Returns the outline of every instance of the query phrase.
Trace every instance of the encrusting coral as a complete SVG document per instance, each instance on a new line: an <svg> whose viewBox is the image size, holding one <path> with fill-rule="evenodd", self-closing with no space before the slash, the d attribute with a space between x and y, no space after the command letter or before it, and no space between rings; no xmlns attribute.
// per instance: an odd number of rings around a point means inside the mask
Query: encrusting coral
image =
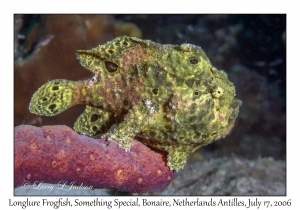
<svg viewBox="0 0 300 210"><path fill-rule="evenodd" d="M67 184L74 183L79 186L92 189L99 188L112 188L126 192L152 192L164 189L172 180L176 172L170 170L166 163L166 153L152 150L138 141L134 140L132 144L130 152L126 152L122 149L119 149L116 143L102 139L96 140L83 135L79 135L70 128L66 126L45 126L40 128L27 125L16 126L15 133L14 155L15 159L14 166L14 186L18 187L26 183L40 182L56 184L62 182Z"/></svg>
<svg viewBox="0 0 300 210"><path fill-rule="evenodd" d="M74 80L90 77L92 74L85 70L78 64L75 54L77 49L81 49L90 48L100 43L103 43L113 38L113 33L122 33L118 28L115 20L112 15L73 15L43 14L45 15L15 15L15 36L14 51L15 55L14 70L14 126L22 124L28 124L38 126L63 124L72 127L76 119L85 108L80 105L63 113L54 118L39 116L30 113L26 108L30 101L32 95L43 83L56 78L62 78Z"/></svg>

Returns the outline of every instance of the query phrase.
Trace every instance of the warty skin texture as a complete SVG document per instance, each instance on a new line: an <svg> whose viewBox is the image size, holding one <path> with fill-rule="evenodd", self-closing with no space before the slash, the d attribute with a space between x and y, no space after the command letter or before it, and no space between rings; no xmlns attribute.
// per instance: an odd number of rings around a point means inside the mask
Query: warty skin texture
<svg viewBox="0 0 300 210"><path fill-rule="evenodd" d="M173 45L164 45L132 37L122 36L90 50L78 50L77 56L82 66L94 73L93 77L87 80L79 81L71 81L60 79L50 81L42 86L33 96L29 108L31 112L39 115L52 116L60 113L77 104L86 104L86 110L77 120L74 126L76 132L90 136L101 134L110 140L114 141L122 148L129 152L132 138L138 139L151 147L168 152L168 166L172 169L178 170L184 166L189 155L197 149L202 146L224 137L229 133L233 126L242 102L235 98L235 87L228 79L226 73L213 67L203 50L199 47L191 44ZM116 125L115 129L108 132L112 125Z"/></svg>

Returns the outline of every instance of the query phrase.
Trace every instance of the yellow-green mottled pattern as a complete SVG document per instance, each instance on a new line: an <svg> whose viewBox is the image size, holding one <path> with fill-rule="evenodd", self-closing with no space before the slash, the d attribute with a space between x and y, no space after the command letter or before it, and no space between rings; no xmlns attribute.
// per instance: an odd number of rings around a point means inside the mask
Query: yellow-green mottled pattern
<svg viewBox="0 0 300 210"><path fill-rule="evenodd" d="M29 108L30 112L40 115L47 116L53 116L58 114L64 111L78 101L74 95L75 91L76 93L77 86L79 82L70 83L70 81L61 79L57 79L48 82L44 85L34 94L30 103L30 107Z"/></svg>
<svg viewBox="0 0 300 210"><path fill-rule="evenodd" d="M102 133L108 130L113 124L114 123L110 121L111 113L101 109L95 108L97 107L87 106L85 110L80 116L77 120L74 125L74 129L80 131L83 135L93 136L97 134Z"/></svg>
<svg viewBox="0 0 300 210"><path fill-rule="evenodd" d="M191 44L173 45L162 45L153 42L132 37L122 36L90 50L79 50L77 54L80 64L95 74L92 79L77 82L64 80L53 80L42 86L33 96L29 108L32 113L49 116L57 114L76 104L82 103L87 105L86 109L76 122L74 128L77 132L91 136L101 133L105 137L116 142L122 148L129 152L132 139L136 138L150 146L168 152L168 164L171 169L178 170L184 166L188 156L198 148L226 136L232 128L242 101L235 99L235 87L228 79L226 73L213 67L203 50L199 47ZM112 132L107 132L114 123L116 127Z"/></svg>

